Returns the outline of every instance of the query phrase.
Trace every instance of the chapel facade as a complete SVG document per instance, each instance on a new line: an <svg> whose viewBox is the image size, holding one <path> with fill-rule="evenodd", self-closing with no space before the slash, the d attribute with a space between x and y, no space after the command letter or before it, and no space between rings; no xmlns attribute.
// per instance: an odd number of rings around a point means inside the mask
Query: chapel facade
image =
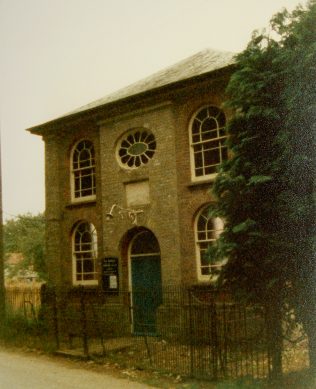
<svg viewBox="0 0 316 389"><path fill-rule="evenodd" d="M205 50L126 88L57 119L29 129L31 133L42 136L45 143L46 210L46 256L50 283L60 287L73 287L100 288L105 291L116 292L135 289L144 286L159 288L168 285L202 285L211 283L214 272L222 265L205 256L208 245L217 239L223 228L222 219L209 217L209 208L214 200L210 192L219 164L228 157L225 126L232 113L223 106L225 99L225 90L234 66L232 53Z"/></svg>

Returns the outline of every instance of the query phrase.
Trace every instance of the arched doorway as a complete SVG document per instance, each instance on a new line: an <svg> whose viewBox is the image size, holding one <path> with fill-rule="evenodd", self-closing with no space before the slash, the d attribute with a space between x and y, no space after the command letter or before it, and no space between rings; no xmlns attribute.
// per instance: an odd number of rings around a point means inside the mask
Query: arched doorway
<svg viewBox="0 0 316 389"><path fill-rule="evenodd" d="M159 244L156 238L152 232L148 230L142 230L137 232L131 241L129 247L130 281L133 318L133 332L136 333L156 334L156 311L162 300L161 265Z"/></svg>

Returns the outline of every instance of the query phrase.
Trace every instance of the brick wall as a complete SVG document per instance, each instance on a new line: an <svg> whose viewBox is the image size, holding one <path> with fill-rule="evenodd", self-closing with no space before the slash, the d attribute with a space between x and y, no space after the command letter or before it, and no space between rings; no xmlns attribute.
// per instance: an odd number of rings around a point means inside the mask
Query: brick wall
<svg viewBox="0 0 316 389"><path fill-rule="evenodd" d="M175 154L174 121L171 103L166 105L136 112L128 117L117 117L112 121L105 122L101 125L100 134L102 177L102 202L105 209L109 210L114 203L126 206L125 186L134 182L148 180L150 203L138 206L145 211L139 218L139 224L151 230L159 241L161 253L162 277L164 283L178 283L180 275L179 214L177 196L177 183ZM137 127L148 128L155 136L158 145L153 159L146 165L134 170L126 170L118 165L114 152L116 143L124 132ZM105 243L105 254L111 256L120 256L122 248L120 243L127 231L133 228L128 220L116 218L103 224L103 239ZM126 253L122 260L122 264L127 263ZM126 272L123 276L123 282L127 283ZM123 239L126 245L129 241Z"/></svg>
<svg viewBox="0 0 316 389"><path fill-rule="evenodd" d="M144 212L138 216L139 226L151 230L160 244L162 277L163 284L197 283L194 236L194 218L201 207L213 200L209 192L211 183L195 183L191 180L189 140L189 124L192 116L201 106L209 104L221 106L225 98L224 93L227 77L216 80L207 80L186 86L164 94L158 94L122 107L106 107L94 114L87 112L75 120L66 120L44 136L46 144L46 206L47 228L47 259L50 278L57 285L72 285L71 233L75 223L84 219L94 224L98 233L99 264L104 256L119 257L120 288L128 289L129 282L128 245L139 228L132 225L128 219L116 217L108 222L105 216L113 204L127 207L126 186L140 182L149 190L149 200L132 208L141 208ZM96 201L72 205L70 194L70 153L73 146L79 139L90 139L95 144L97 164L97 192ZM155 155L149 163L134 170L127 170L118 163L115 151L118 141L124 133L137 127L146 128L154 134L157 144Z"/></svg>
<svg viewBox="0 0 316 389"><path fill-rule="evenodd" d="M204 82L199 88L193 87L189 89L178 97L174 110L174 115L176 123L175 128L175 134L177 146L176 158L177 164L177 184L178 201L180 212L179 226L180 234L180 243L182 284L191 284L197 282L196 251L194 236L194 221L199 210L205 205L214 201L210 192L211 191L212 181L194 182L191 176L189 129L190 121L195 112L200 108L207 105L212 105L223 108L222 106L225 99L224 91L228 80L226 76L225 78L218 80L212 80ZM228 118L231 113L224 109L226 115Z"/></svg>
<svg viewBox="0 0 316 389"><path fill-rule="evenodd" d="M97 189L97 194L96 201L72 204L71 200L70 179L70 157L73 146L81 139L89 139L94 143L96 154L96 159L99 160L99 144L98 129L95 122L86 122L63 127L50 136L44 137L45 143L45 158L46 170L45 174L46 184L46 255L50 280L55 284L60 285L72 285L72 269L71 236L74 225L81 220L86 220L94 224L98 232L102 230L102 218L100 167L98 162L96 171ZM98 252L102 253L103 249L102 242L102 234L98 234Z"/></svg>

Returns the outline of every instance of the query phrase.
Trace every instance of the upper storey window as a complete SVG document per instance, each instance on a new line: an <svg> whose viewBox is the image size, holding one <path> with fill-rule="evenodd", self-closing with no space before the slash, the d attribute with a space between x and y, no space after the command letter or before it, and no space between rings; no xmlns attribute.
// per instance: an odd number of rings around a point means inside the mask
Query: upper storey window
<svg viewBox="0 0 316 389"><path fill-rule="evenodd" d="M76 144L73 150L72 155L72 200L84 200L95 199L96 192L95 171L95 152L94 147L92 142L88 140L82 140Z"/></svg>
<svg viewBox="0 0 316 389"><path fill-rule="evenodd" d="M124 135L118 143L117 150L117 157L119 162L122 167L129 169L134 169L146 164L152 159L155 153L156 147L156 141L154 135L147 129L143 129L142 128L131 131Z"/></svg>
<svg viewBox="0 0 316 389"><path fill-rule="evenodd" d="M226 139L225 128L226 121L223 111L216 107L212 106L208 106L202 108L196 113L191 122L190 131L191 156L192 174L192 178L195 180L202 180L206 178L210 178L216 174L217 168L223 160L227 159L227 148L225 144Z"/></svg>

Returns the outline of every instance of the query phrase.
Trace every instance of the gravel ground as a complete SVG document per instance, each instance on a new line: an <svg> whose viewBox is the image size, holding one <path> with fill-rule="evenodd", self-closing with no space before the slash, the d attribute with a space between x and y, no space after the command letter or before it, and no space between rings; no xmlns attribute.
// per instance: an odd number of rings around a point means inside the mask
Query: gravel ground
<svg viewBox="0 0 316 389"><path fill-rule="evenodd" d="M36 355L36 353L19 353L2 349L0 351L0 389L7 389L80 389L101 388L117 389L121 388L142 389L154 388L151 386L136 382L129 377L125 379L116 377L106 373L83 368L83 362L74 362L57 358L52 358L42 355Z"/></svg>

